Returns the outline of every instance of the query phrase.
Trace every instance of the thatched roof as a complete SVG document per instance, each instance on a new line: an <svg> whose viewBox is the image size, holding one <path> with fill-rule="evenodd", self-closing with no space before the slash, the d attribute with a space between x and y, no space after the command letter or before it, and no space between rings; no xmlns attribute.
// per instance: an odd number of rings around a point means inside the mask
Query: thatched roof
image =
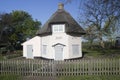
<svg viewBox="0 0 120 80"><path fill-rule="evenodd" d="M52 30L51 25L54 24L65 24L65 31L67 34L80 35L85 34L85 32L82 28L73 18L69 13L64 10L63 5L64 4L59 4L59 8L50 18L43 26L42 29L40 29L37 33L37 35L43 36L46 35L51 35L52 34Z"/></svg>

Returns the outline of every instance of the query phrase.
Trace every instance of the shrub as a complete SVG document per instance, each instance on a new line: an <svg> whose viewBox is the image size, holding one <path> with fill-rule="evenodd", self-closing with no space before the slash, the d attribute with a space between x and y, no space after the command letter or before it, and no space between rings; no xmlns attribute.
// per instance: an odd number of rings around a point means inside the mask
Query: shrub
<svg viewBox="0 0 120 80"><path fill-rule="evenodd" d="M22 56L22 51L16 51L12 54L6 55L5 58L8 59L14 58Z"/></svg>

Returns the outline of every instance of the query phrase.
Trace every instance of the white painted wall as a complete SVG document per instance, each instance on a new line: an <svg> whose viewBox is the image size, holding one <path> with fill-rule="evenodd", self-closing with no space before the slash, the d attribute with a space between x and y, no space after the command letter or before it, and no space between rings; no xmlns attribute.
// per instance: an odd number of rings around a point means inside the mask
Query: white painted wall
<svg viewBox="0 0 120 80"><path fill-rule="evenodd" d="M79 37L75 37L68 35L65 33L55 33L57 34L53 34L48 36L41 37L37 36L29 40L22 44L23 46L23 57L26 57L27 59L27 45L32 45L33 47L33 56L36 57L42 57L50 59L55 59L55 51L53 45L57 44L58 43L65 45L63 49L63 60L66 59L74 58L78 57L82 57L81 42L81 38ZM72 50L72 45L74 44L78 44L79 46L79 55L73 55ZM47 54L43 54L42 51L42 47L43 45L47 45Z"/></svg>
<svg viewBox="0 0 120 80"><path fill-rule="evenodd" d="M37 37L34 37L31 39L27 41L22 44L23 46L23 57L26 57L27 59L27 45L32 45L33 47L33 56L35 56L40 57L41 55L40 51L41 47L40 45L41 43L41 38L39 36L35 36Z"/></svg>
<svg viewBox="0 0 120 80"><path fill-rule="evenodd" d="M69 58L75 58L82 57L81 42L81 37L77 37L69 36L69 41L68 39L69 43ZM72 45L74 44L78 44L79 46L79 55L73 55L72 51L73 52L72 50Z"/></svg>
<svg viewBox="0 0 120 80"><path fill-rule="evenodd" d="M68 52L69 54L68 49L68 35L65 33L55 33L57 34L53 34L51 38L51 42L52 40L51 44L54 45L58 43L65 45L63 49L63 59L67 58L68 56ZM54 60L55 58L55 51L53 46L53 50Z"/></svg>
<svg viewBox="0 0 120 80"><path fill-rule="evenodd" d="M47 55L41 55L44 57L52 59L55 59L55 52L54 47L51 47L54 45L58 43L63 44L65 45L63 49L63 59L67 59L74 58L82 57L81 42L81 37L75 37L68 35L65 33L57 33L53 34L51 36L47 36L42 38L43 40L42 39L42 44L44 44L48 45L47 49L48 47L48 51ZM79 55L73 55L72 50L72 45L74 44L78 44L79 46Z"/></svg>
<svg viewBox="0 0 120 80"><path fill-rule="evenodd" d="M55 51L53 45L57 44L58 43L66 45L67 46L64 46L63 52L64 56L63 54L63 59L67 58L68 56L68 35L65 33L57 33L53 34L49 36L42 37L42 45L47 45L47 54L46 55L42 54L42 57L50 58L51 59L55 59Z"/></svg>

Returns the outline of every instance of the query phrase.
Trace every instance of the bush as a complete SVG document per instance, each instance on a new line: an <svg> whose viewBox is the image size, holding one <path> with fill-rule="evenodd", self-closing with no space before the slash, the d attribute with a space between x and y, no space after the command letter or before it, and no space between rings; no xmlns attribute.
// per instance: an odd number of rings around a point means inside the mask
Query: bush
<svg viewBox="0 0 120 80"><path fill-rule="evenodd" d="M6 54L8 50L4 47L1 47L0 50L0 54Z"/></svg>
<svg viewBox="0 0 120 80"><path fill-rule="evenodd" d="M11 54L10 52L10 54L5 56L6 59L9 59L18 57L22 56L22 51L16 51Z"/></svg>

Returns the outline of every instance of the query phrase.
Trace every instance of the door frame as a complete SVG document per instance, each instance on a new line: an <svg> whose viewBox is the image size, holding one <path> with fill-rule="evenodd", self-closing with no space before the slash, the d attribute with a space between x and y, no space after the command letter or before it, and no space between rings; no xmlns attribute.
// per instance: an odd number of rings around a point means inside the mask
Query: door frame
<svg viewBox="0 0 120 80"><path fill-rule="evenodd" d="M64 60L64 46L66 46L60 43L55 44L53 45L54 49L54 60ZM56 59L56 53L57 55L56 50L57 47L60 48L62 49L61 54L61 59ZM60 46L61 47L59 47L59 46ZM59 50L59 49L58 48L58 50Z"/></svg>

